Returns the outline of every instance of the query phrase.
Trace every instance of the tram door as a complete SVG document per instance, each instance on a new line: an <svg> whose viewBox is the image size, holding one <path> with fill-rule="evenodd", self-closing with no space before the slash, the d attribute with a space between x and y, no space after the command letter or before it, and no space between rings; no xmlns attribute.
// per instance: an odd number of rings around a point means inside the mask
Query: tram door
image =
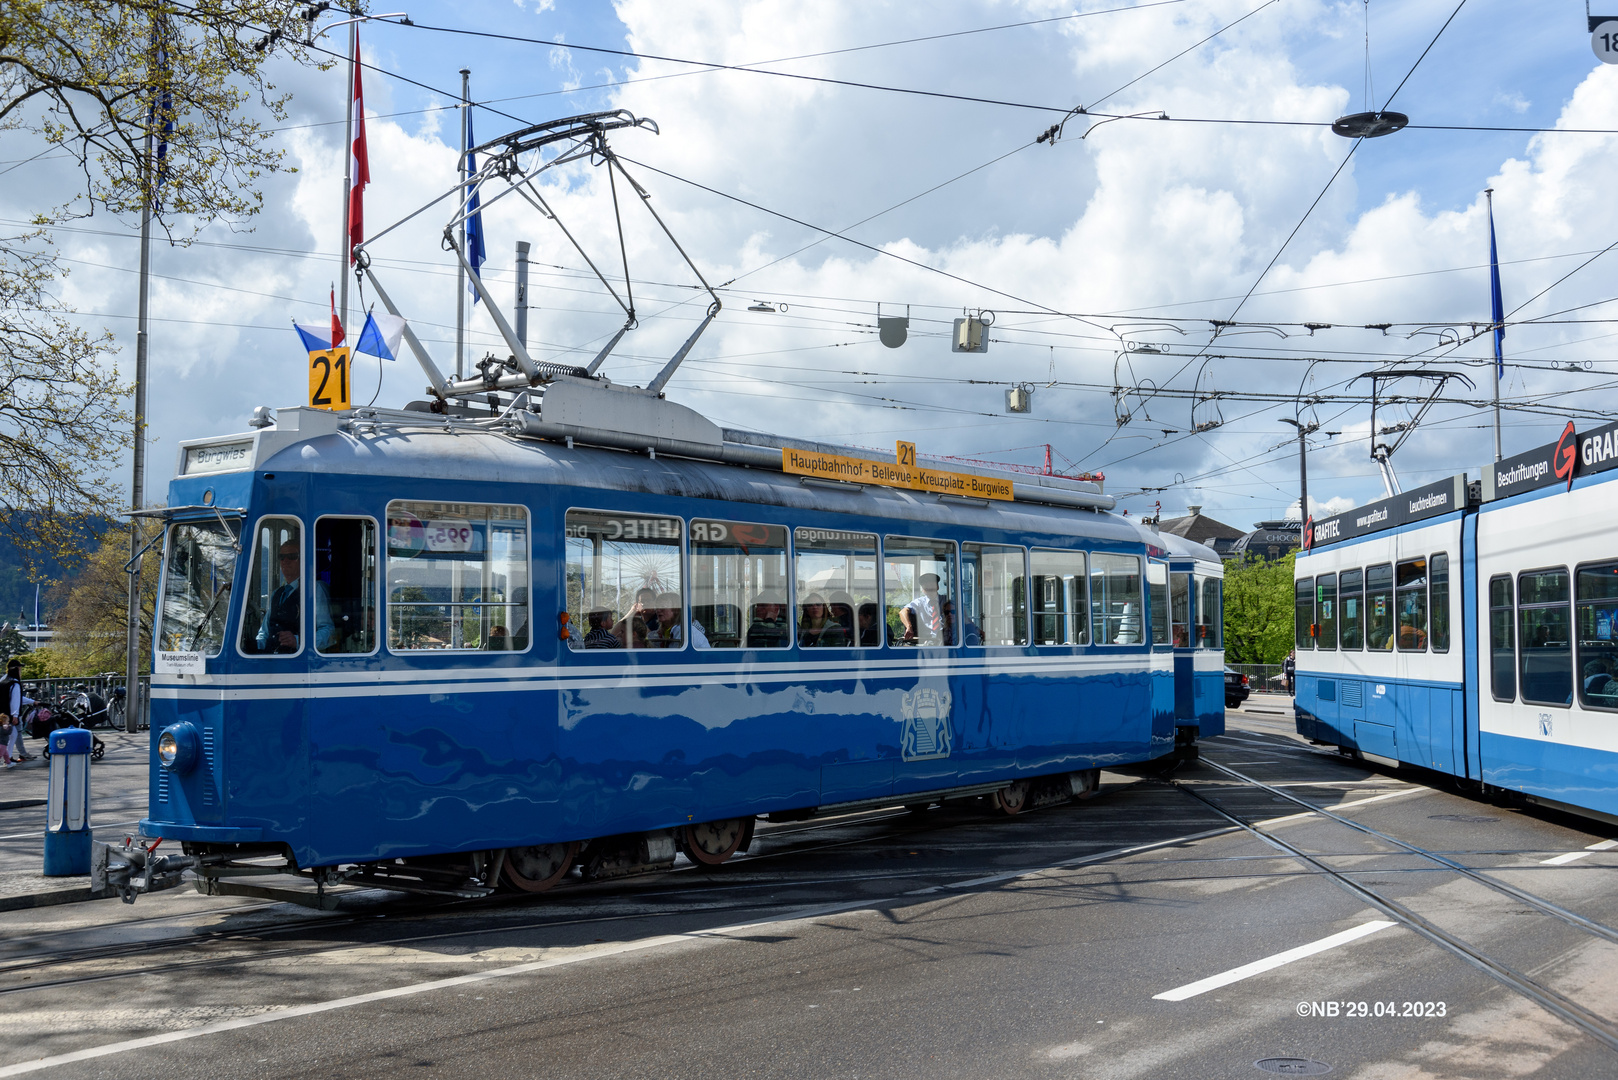
<svg viewBox="0 0 1618 1080"><path fill-rule="evenodd" d="M1189 569L1182 570L1171 567L1169 578L1169 627L1174 659L1174 713L1177 724L1193 726L1196 722L1194 698L1194 654L1192 634L1192 606L1194 602L1191 573Z"/></svg>

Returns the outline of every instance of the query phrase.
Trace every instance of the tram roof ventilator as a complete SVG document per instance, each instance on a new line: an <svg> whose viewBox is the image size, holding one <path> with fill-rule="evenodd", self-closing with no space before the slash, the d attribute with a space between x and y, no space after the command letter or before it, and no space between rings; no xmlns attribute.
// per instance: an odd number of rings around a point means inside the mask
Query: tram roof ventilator
<svg viewBox="0 0 1618 1080"><path fill-rule="evenodd" d="M606 140L608 131L636 128L659 132L654 121L620 110L580 115L526 127L472 148L483 163L471 176L353 249L356 273L368 280L382 304L396 317L402 314L376 275L367 248L435 204L458 195L456 208L443 232L445 249L453 252L511 352L504 363L492 357L480 363L475 376L447 378L406 322L404 340L428 378L430 399L411 403L403 410L368 406L341 413L303 407L255 412L252 434L182 442L178 471L181 475L257 467L284 448L325 434L361 434L381 428L426 428L593 446L781 471L784 448L893 461L892 453L719 427L696 411L664 398L663 390L723 304L650 203L650 194L629 174ZM535 361L491 292L469 265L463 245L469 193L497 180L507 186L482 203L484 209L515 192L559 228L625 313L625 322L586 367ZM546 170L581 159L606 168L623 251L623 229L615 176L622 176L712 299L703 319L647 387L617 385L598 371L621 339L638 325L626 255L621 295L574 238L533 181ZM1095 483L945 461L925 458L943 469L1012 479L1015 500L1094 510L1111 510L1116 503ZM547 159L545 147L560 147Z"/></svg>

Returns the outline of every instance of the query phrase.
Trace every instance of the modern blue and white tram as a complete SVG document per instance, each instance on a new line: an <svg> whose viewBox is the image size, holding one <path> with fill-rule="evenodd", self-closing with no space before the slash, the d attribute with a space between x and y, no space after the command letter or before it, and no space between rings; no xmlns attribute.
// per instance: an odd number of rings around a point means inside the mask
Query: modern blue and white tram
<svg viewBox="0 0 1618 1080"><path fill-rule="evenodd" d="M1481 484L1457 477L1313 524L1310 549L1296 561L1297 725L1300 733L1321 742L1428 768L1551 806L1618 821L1618 505L1618 424L1578 435L1570 422L1560 441L1485 468Z"/></svg>
<svg viewBox="0 0 1618 1080"><path fill-rule="evenodd" d="M756 815L808 816L824 808L988 795L1005 812L1093 791L1098 768L1153 761L1224 729L1218 556L1117 514L1095 485L1016 475L1008 502L784 474L781 447L834 450L720 429L686 409L597 382L560 376L542 404L482 420L405 411L338 414L291 408L253 434L185 443L169 494L152 707L150 812L140 832L181 842L203 885L222 892L231 875L281 865L329 885L343 880L476 893L504 882L529 891L549 887L574 865L599 878L671 864L677 850L712 865L747 847Z"/></svg>

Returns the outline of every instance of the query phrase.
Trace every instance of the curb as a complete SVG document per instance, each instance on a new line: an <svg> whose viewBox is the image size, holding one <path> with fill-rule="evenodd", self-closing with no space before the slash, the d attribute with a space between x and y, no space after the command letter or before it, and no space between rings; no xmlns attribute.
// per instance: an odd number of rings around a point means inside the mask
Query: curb
<svg viewBox="0 0 1618 1080"><path fill-rule="evenodd" d="M0 811L18 809L28 808L46 805L46 800L42 799L33 799L31 800L17 800L0 802Z"/></svg>

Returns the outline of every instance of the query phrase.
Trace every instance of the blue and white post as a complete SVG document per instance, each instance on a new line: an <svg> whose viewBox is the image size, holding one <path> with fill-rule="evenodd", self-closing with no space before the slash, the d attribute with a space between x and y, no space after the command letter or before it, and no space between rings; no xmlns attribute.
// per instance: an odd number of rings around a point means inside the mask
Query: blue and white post
<svg viewBox="0 0 1618 1080"><path fill-rule="evenodd" d="M49 733L50 764L43 872L45 876L89 876L91 869L92 831L90 823L90 766L93 737L90 731L79 728L64 728Z"/></svg>

